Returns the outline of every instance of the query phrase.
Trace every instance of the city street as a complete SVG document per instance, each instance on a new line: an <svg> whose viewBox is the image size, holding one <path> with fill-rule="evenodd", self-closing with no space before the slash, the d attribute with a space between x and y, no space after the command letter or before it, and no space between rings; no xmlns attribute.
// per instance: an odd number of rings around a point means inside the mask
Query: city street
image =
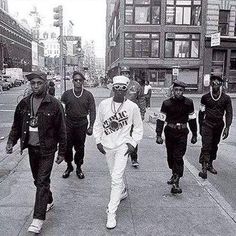
<svg viewBox="0 0 236 236"><path fill-rule="evenodd" d="M235 157L236 147L235 137L236 133L236 125L235 114L228 139L222 141L219 147L218 156L215 166L218 171L218 175L208 174L208 179L204 181L197 176L200 169L198 162L201 144L200 136L196 145L189 144L185 159L185 172L180 184L183 190L182 194L175 196L170 193L170 187L166 183L171 174L167 166L165 146L155 144L155 124L149 121L149 116L158 112L164 97L154 96L151 101L151 109L147 110L144 126L144 136L139 148L139 157L140 167L136 169L132 168L129 160L125 176L125 180L128 190L128 198L121 203L117 213L117 227L113 230L107 230L105 226L106 220L106 207L109 199L110 181L105 159L97 150L93 137L87 137L85 161L83 168L85 175L85 179L79 181L74 171L68 179L62 179L62 174L66 167L65 162L59 165L55 164L53 169L51 186L56 207L49 212L41 234L50 236L59 235L71 236L84 235L184 235L219 235L234 236L236 231L236 171L236 161ZM14 153L10 155L5 155L5 147L18 96L22 94L26 85L9 90L0 95L0 136L3 140L0 140L0 235L6 236L29 235L27 229L32 219L35 189L29 167L27 151L21 156L19 152L19 144L14 149ZM102 99L109 96L111 90L103 88L87 88L94 94L97 106ZM192 95L196 111L199 107L200 95ZM236 112L236 101L233 97L233 108ZM57 83L57 96L60 91Z"/></svg>

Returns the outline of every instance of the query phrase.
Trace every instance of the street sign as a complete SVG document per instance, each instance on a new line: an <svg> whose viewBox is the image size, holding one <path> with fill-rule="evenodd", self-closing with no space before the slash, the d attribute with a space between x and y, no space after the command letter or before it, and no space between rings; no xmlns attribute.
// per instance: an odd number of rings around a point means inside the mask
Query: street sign
<svg viewBox="0 0 236 236"><path fill-rule="evenodd" d="M215 46L219 46L220 44L220 32L216 32L218 33L211 34L211 47Z"/></svg>
<svg viewBox="0 0 236 236"><path fill-rule="evenodd" d="M82 38L79 36L64 36L63 38L67 41L78 41Z"/></svg>
<svg viewBox="0 0 236 236"><path fill-rule="evenodd" d="M174 76L178 76L179 74L179 68L173 68L172 71L172 75Z"/></svg>

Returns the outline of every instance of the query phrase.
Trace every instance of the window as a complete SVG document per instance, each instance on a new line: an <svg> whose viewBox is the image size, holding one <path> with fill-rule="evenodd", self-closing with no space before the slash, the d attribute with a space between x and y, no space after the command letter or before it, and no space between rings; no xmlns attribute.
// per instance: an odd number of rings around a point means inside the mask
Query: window
<svg viewBox="0 0 236 236"><path fill-rule="evenodd" d="M236 51L234 50L231 51L230 62L230 70L236 70Z"/></svg>
<svg viewBox="0 0 236 236"><path fill-rule="evenodd" d="M136 1L130 0L126 0L125 11L125 24L160 24L160 14L161 0L134 0Z"/></svg>
<svg viewBox="0 0 236 236"><path fill-rule="evenodd" d="M166 15L166 24L181 25L197 25L197 26L201 25L201 0L167 0Z"/></svg>
<svg viewBox="0 0 236 236"><path fill-rule="evenodd" d="M145 58L147 58L151 57L155 58L159 57L159 34L145 33L125 33L125 57Z"/></svg>
<svg viewBox="0 0 236 236"><path fill-rule="evenodd" d="M230 11L228 10L220 10L219 13L219 31L221 34L222 35L228 35L229 31L229 17Z"/></svg>
<svg viewBox="0 0 236 236"><path fill-rule="evenodd" d="M200 38L200 34L180 34L170 33L166 33L165 46L165 57L168 58L173 58L171 57L178 58L198 58L199 56Z"/></svg>

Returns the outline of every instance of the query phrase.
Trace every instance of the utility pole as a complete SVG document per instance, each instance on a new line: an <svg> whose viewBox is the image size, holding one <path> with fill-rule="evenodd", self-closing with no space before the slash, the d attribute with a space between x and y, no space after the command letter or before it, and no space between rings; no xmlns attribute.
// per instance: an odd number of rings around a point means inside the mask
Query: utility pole
<svg viewBox="0 0 236 236"><path fill-rule="evenodd" d="M59 68L59 72L61 77L60 88L60 93L62 96L63 90L63 86L64 86L63 82L64 78L63 67L63 8L60 4L59 6L54 8L53 11L55 13L54 16L54 20L55 20L53 25L60 28L59 42L60 46L60 53Z"/></svg>

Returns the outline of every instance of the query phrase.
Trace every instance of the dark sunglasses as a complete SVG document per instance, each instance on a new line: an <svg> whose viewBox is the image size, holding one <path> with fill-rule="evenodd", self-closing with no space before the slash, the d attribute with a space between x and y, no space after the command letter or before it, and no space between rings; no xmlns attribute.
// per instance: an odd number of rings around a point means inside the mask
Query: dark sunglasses
<svg viewBox="0 0 236 236"><path fill-rule="evenodd" d="M45 82L37 81L39 82L31 81L30 82L31 85L36 85L36 84L40 86L41 85Z"/></svg>
<svg viewBox="0 0 236 236"><path fill-rule="evenodd" d="M124 91L127 90L127 86L125 85L113 85L113 88L116 90Z"/></svg>
<svg viewBox="0 0 236 236"><path fill-rule="evenodd" d="M223 83L219 81L214 80L216 81L212 81L211 84L214 85L221 85Z"/></svg>
<svg viewBox="0 0 236 236"><path fill-rule="evenodd" d="M85 80L81 79L73 79L74 82L83 82Z"/></svg>

